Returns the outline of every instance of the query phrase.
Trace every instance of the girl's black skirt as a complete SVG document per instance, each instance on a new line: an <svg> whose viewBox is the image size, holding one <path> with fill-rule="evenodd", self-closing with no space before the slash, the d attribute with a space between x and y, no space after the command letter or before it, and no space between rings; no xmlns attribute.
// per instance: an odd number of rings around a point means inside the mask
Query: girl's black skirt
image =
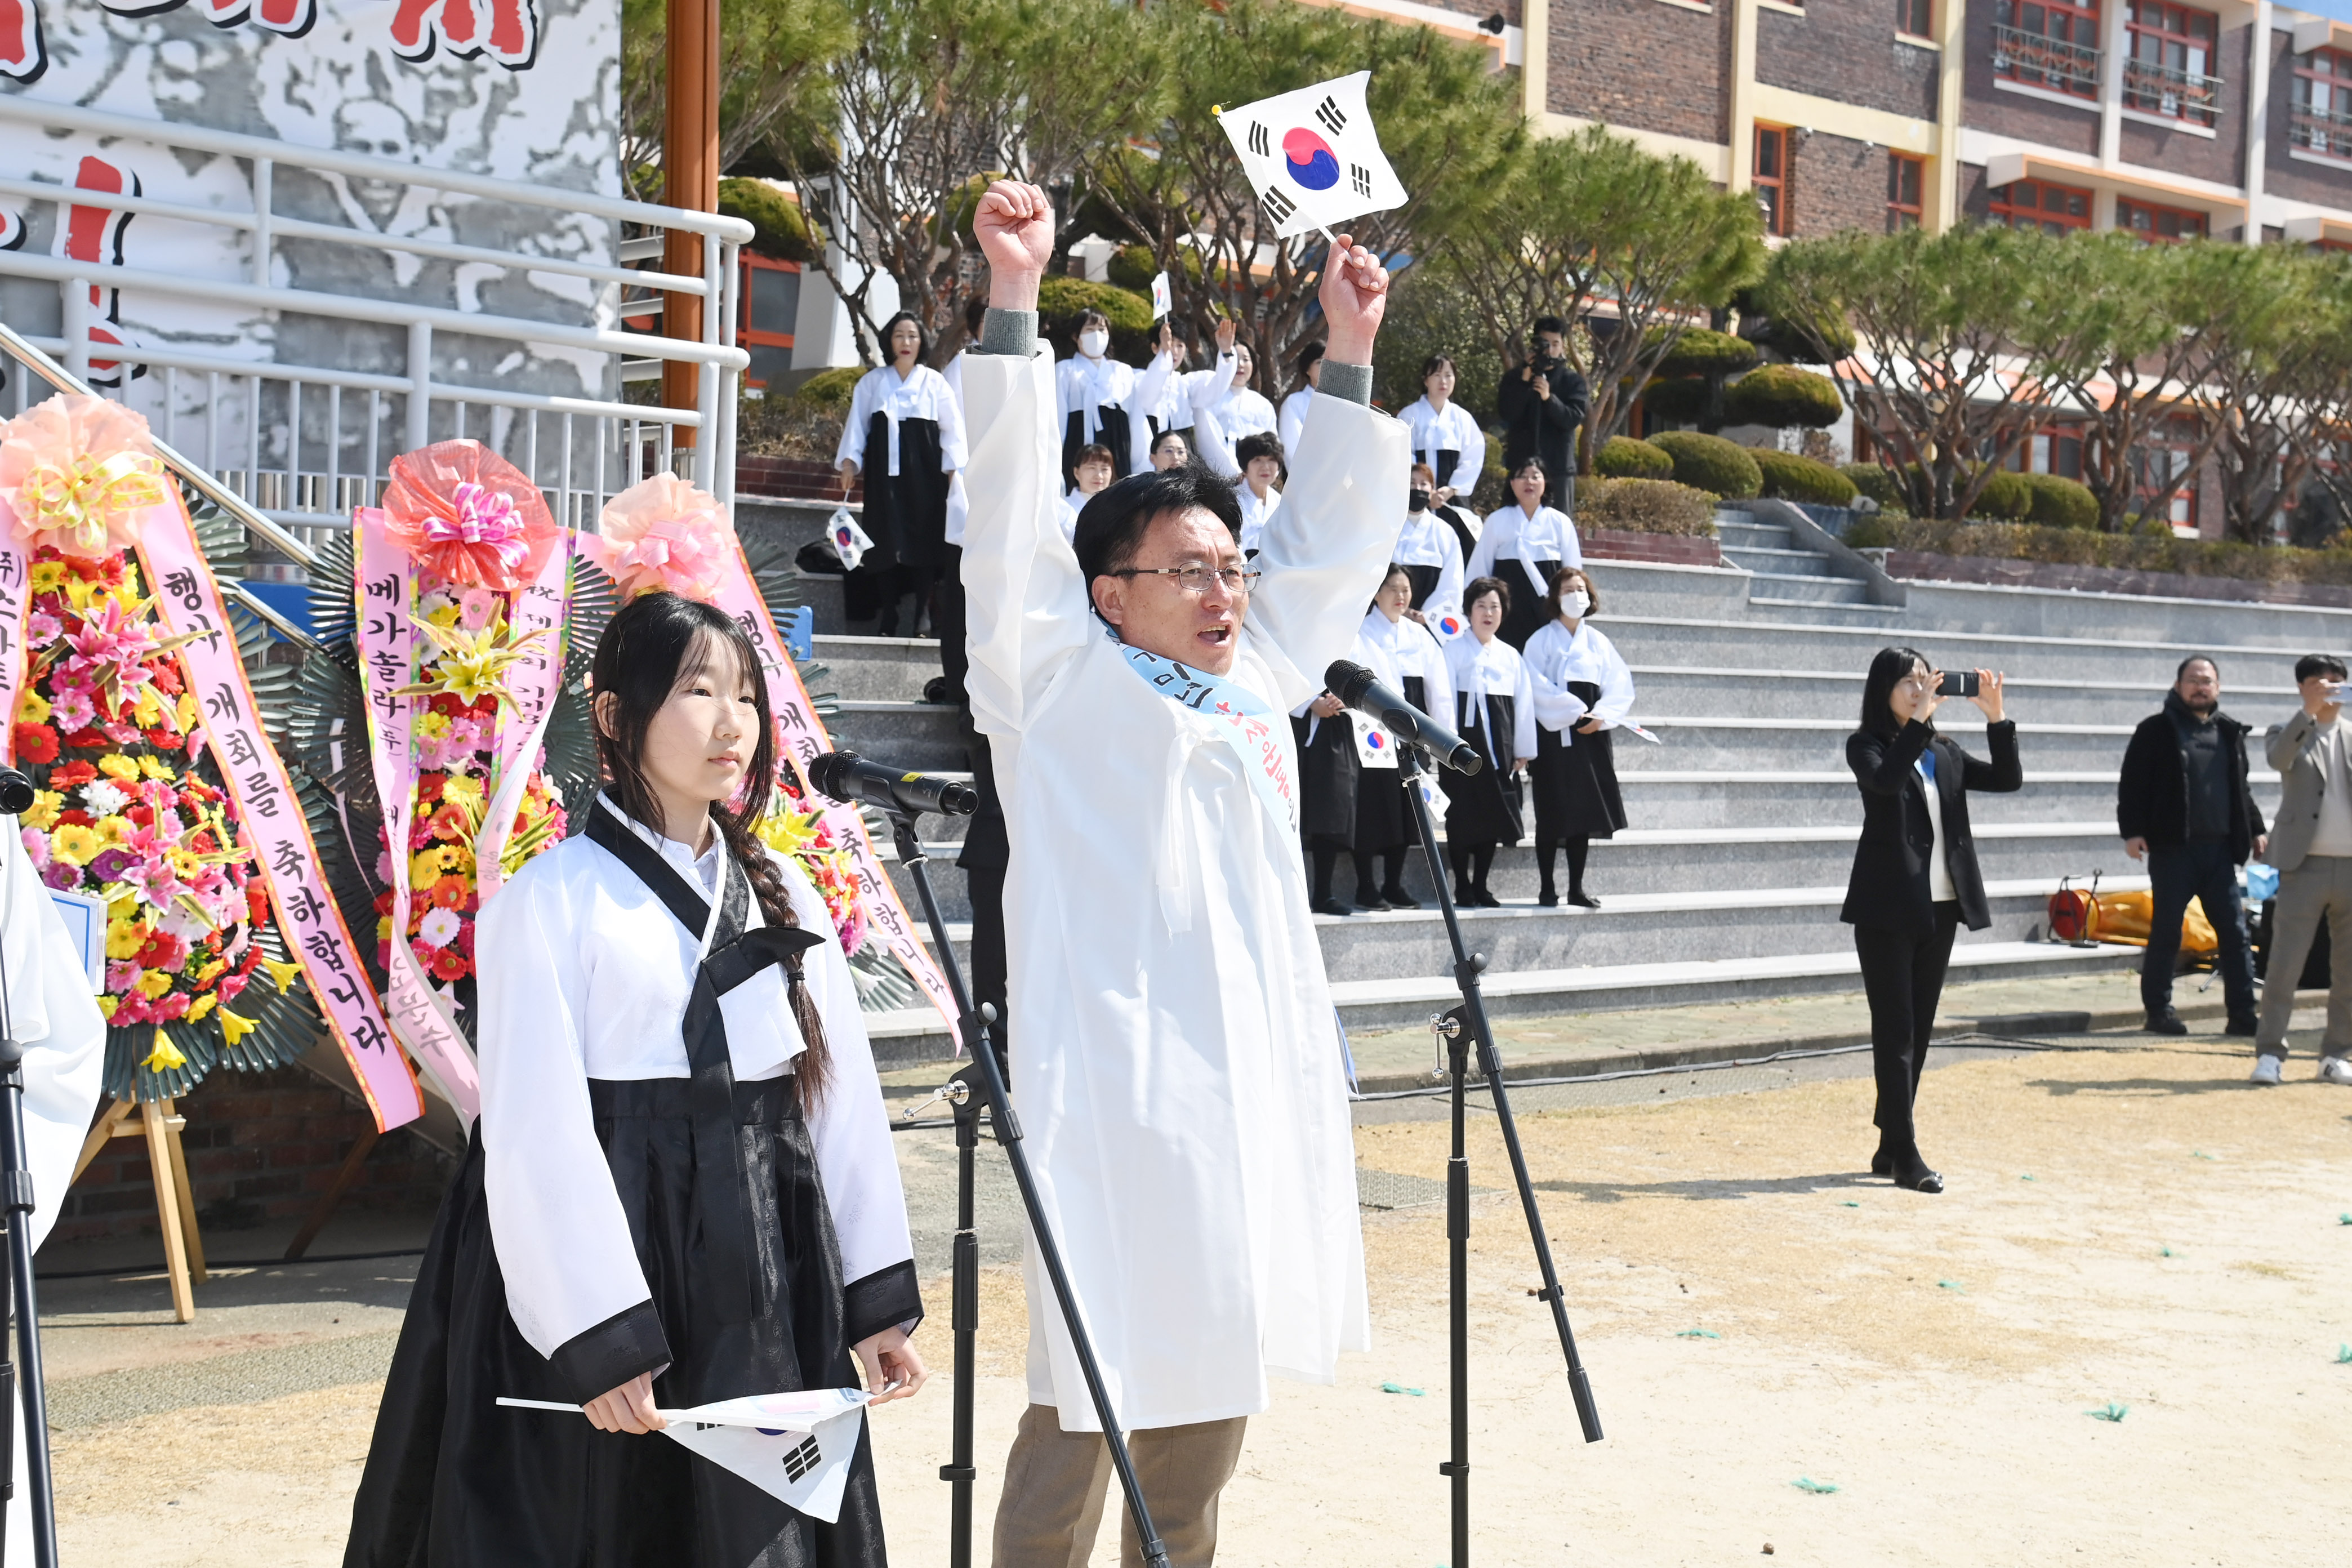
<svg viewBox="0 0 2352 1568"><path fill-rule="evenodd" d="M1612 731L1565 735L1539 724L1538 755L1531 769L1534 784L1536 836L1539 842L1556 842L1571 838L1607 838L1628 825L1613 763ZM1571 682L1569 689L1591 704L1599 700L1599 688L1592 682Z"/></svg>
<svg viewBox="0 0 2352 1568"><path fill-rule="evenodd" d="M820 1523L660 1435L602 1434L583 1416L498 1406L499 1396L571 1402L573 1396L512 1323L489 1228L478 1126L421 1262L356 1500L345 1568L884 1568L886 1558L869 1439L861 1436L837 1524ZM719 1323L697 1284L699 1227L688 1079L590 1082L597 1129L675 1363L654 1379L655 1404L668 1410L747 1394L860 1384L849 1336L887 1325L845 1325L845 1317L881 1304L845 1305L838 1247L792 1077L735 1086L737 1115L749 1181L761 1302L748 1323Z"/></svg>

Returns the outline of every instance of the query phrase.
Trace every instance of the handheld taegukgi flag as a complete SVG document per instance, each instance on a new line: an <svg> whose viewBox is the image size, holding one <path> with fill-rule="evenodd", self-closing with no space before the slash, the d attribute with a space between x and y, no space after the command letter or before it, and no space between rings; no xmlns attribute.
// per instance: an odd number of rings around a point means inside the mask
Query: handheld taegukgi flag
<svg viewBox="0 0 2352 1568"><path fill-rule="evenodd" d="M857 1389L828 1389L740 1397L662 1414L668 1423L663 1433L700 1457L744 1478L798 1511L826 1523L837 1522L849 1469L860 1436L868 1394ZM499 1405L579 1415L582 1407L558 1403L501 1397Z"/></svg>
<svg viewBox="0 0 2352 1568"><path fill-rule="evenodd" d="M1382 151L1364 98L1370 72L1361 72L1219 112L1219 118L1278 238L1329 227L1366 213L1392 210L1409 199Z"/></svg>

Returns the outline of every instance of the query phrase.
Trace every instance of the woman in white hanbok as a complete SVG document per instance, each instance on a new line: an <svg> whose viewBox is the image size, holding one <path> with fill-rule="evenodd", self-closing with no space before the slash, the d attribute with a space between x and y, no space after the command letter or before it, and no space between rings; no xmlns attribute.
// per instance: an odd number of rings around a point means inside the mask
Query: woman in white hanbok
<svg viewBox="0 0 2352 1568"><path fill-rule="evenodd" d="M1535 696L1538 746L1533 772L1540 906L1558 905L1553 873L1555 850L1566 848L1570 877L1569 903L1597 910L1601 901L1586 892L1583 879L1590 840L1612 837L1628 824L1613 763L1612 731L1627 721L1635 695L1630 669L1609 638L1589 622L1600 606L1597 591L1583 570L1565 567L1556 574L1543 605L1548 618L1522 650Z"/></svg>

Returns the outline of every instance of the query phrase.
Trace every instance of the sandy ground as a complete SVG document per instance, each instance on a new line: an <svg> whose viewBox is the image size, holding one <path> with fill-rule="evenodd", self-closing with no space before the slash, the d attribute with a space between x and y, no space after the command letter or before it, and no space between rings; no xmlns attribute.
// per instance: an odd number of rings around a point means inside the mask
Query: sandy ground
<svg viewBox="0 0 2352 1568"><path fill-rule="evenodd" d="M1528 1109L1526 1141L1609 1437L1581 1443L1516 1201L1498 1192L1476 1199L1472 1257L1474 1555L1481 1564L1680 1564L1758 1561L1843 1564L2335 1564L2345 1561L2346 1440L2351 1426L2352 1091L2312 1082L2308 1054L2282 1090L2247 1089L2242 1043L2206 1038L1966 1062L1932 1072L1921 1097L1925 1144L1952 1189L1928 1198L1854 1174L1872 1147L1866 1080L1592 1109ZM1439 1210L1366 1214L1377 1349L1344 1359L1335 1387L1278 1386L1226 1498L1222 1563L1444 1564L1447 1559L1444 1237ZM57 1455L66 1558L298 1566L337 1563L376 1394L364 1382L236 1405L182 1409L59 1433ZM946 1562L948 1385L943 1374L919 1399L877 1413L876 1436L896 1559ZM1001 1267L988 1273L980 1415L982 1561L1005 1441L1023 1398L1019 1276ZM1446 1126L1427 1119L1359 1128L1361 1163L1404 1176L1442 1174ZM1480 1117L1470 1152L1478 1186L1507 1182L1493 1120ZM944 1286L928 1347L944 1363ZM1117 1562L1113 1524L1094 1561Z"/></svg>

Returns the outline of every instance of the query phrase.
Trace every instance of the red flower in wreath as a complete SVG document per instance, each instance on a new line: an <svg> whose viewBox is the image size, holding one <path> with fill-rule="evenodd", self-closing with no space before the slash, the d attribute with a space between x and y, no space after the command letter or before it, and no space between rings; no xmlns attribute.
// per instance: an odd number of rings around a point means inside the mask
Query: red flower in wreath
<svg viewBox="0 0 2352 1568"><path fill-rule="evenodd" d="M59 790L73 789L95 781L99 775L95 765L85 760L76 760L64 764L52 773L50 780L51 786Z"/></svg>
<svg viewBox="0 0 2352 1568"><path fill-rule="evenodd" d="M466 976L470 972L470 966L465 957L449 947L446 946L435 952L430 965L431 972L435 977L445 982L454 982Z"/></svg>
<svg viewBox="0 0 2352 1568"><path fill-rule="evenodd" d="M45 724L20 722L14 725L14 737L16 754L18 762L44 764L55 762L58 754L58 742L57 733Z"/></svg>

